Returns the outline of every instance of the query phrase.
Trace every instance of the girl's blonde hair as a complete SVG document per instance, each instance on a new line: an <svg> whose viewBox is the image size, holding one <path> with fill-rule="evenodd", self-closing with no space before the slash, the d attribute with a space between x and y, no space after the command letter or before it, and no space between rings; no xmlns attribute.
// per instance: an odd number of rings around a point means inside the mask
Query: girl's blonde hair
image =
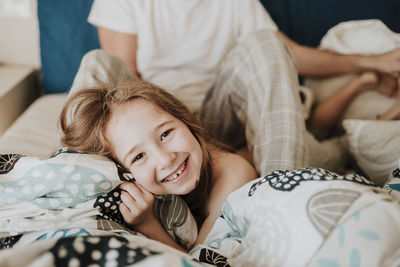
<svg viewBox="0 0 400 267"><path fill-rule="evenodd" d="M186 106L172 95L165 90L153 84L139 80L133 80L131 81L126 81L115 84L102 84L89 88L82 89L70 95L63 107L60 115L59 122L60 127L64 135L61 140L61 144L68 148L79 152L100 154L117 160L114 156L110 148L110 144L105 135L106 126L110 119L111 109L113 105L122 104L137 98L145 100L182 121L189 129L201 146L203 159L199 184L196 189L183 197L189 206L198 223L201 224L205 218L204 209L206 200L210 189L212 170L211 158L207 145L208 137L203 129L197 116L188 110Z"/></svg>

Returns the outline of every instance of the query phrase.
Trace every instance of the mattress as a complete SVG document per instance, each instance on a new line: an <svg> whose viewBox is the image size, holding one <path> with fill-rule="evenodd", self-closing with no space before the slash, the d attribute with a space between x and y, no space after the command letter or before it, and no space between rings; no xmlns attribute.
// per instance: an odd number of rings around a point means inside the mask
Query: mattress
<svg viewBox="0 0 400 267"><path fill-rule="evenodd" d="M0 150L2 154L16 153L29 156L38 157L42 159L47 158L59 149L58 126L58 117L62 107L67 97L67 94L49 94L38 98L28 108L3 134L0 138Z"/></svg>

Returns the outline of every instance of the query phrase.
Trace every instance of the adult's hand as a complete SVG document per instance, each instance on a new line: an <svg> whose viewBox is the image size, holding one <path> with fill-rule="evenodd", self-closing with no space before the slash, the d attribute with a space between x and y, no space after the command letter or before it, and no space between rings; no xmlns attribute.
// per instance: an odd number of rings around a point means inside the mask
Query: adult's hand
<svg viewBox="0 0 400 267"><path fill-rule="evenodd" d="M385 53L375 56L374 62L375 61L374 67L377 72L385 73L390 74L395 77L398 77L400 72L400 48L399 48L386 53Z"/></svg>

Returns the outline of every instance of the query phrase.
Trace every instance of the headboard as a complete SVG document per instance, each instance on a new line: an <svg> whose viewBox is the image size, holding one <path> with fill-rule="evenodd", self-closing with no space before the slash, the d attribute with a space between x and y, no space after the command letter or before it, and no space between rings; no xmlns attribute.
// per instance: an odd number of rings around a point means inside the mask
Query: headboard
<svg viewBox="0 0 400 267"><path fill-rule="evenodd" d="M56 93L68 91L72 83L74 76L77 71L82 57L86 52L99 47L96 29L86 21L93 0L38 0L38 13L40 36L42 87L45 93ZM317 46L322 36L332 27L342 21L364 19L380 19L395 32L400 32L400 22L398 15L400 4L400 0L385 0L384 3L374 0L261 0L281 30L295 41L306 45Z"/></svg>
<svg viewBox="0 0 400 267"><path fill-rule="evenodd" d="M93 0L38 0L38 14L40 38L41 66L41 84L42 88L45 93L61 93L69 90L80 63L82 57L86 52L99 47L99 45L96 28L86 22Z"/></svg>

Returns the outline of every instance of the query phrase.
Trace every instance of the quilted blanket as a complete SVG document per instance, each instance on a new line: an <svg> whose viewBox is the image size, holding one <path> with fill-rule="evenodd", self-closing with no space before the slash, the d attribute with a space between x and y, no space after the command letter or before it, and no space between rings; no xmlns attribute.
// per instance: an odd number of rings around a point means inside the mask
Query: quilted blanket
<svg viewBox="0 0 400 267"><path fill-rule="evenodd" d="M200 260L222 266L400 266L400 202L386 191L373 185L370 181L359 175L351 175L341 176L322 169L308 168L291 171L276 171L247 184L229 196L223 207L223 216L217 221L204 244L192 250L191 254Z"/></svg>
<svg viewBox="0 0 400 267"><path fill-rule="evenodd" d="M93 264L100 266L201 266L208 264L219 266L400 266L400 200L388 191L396 191L398 184L387 184L387 191L378 187L364 177L357 175L342 176L322 169L311 168L288 171L276 171L252 181L229 195L223 206L222 215L216 222L204 243L192 249L189 254L185 254L133 231L126 226L116 209L119 199L118 185L125 179L132 179L129 174L119 170L115 163L102 157L62 151L56 156L45 161L17 155L0 155L0 266L87 266ZM187 207L175 195L156 200L155 211L166 230L184 246L190 247L197 238L197 228ZM392 173L399 179L400 171Z"/></svg>
<svg viewBox="0 0 400 267"><path fill-rule="evenodd" d="M124 266L144 261L152 263L162 261L165 266L177 265L173 263L183 264L191 257L157 242L150 240L129 228L124 221L118 209L121 191L118 186L124 181L134 181L133 177L116 163L102 156L77 153L73 151L61 150L51 158L43 160L36 158L13 154L0 154L0 250L0 266L86 266L92 264ZM197 240L197 226L185 202L178 196L155 196L154 212L168 233L184 247L190 247Z"/></svg>

